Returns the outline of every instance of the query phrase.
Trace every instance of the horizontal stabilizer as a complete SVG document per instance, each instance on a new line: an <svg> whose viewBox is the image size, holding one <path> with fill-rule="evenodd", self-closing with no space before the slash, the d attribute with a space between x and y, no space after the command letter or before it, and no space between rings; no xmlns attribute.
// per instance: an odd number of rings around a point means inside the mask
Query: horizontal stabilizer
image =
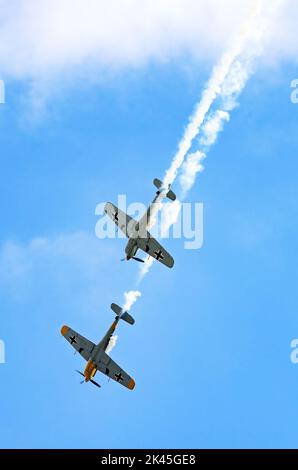
<svg viewBox="0 0 298 470"><path fill-rule="evenodd" d="M166 191L166 190L163 186L163 182L160 180L156 178L153 181L153 183L159 191ZM171 201L175 201L176 200L176 196L174 192L170 189L170 184L168 187L168 192L166 193L166 197L170 199Z"/></svg>
<svg viewBox="0 0 298 470"><path fill-rule="evenodd" d="M125 312L121 315L121 319L122 319L128 323L132 325L136 322L135 321L133 317L127 312Z"/></svg>
<svg viewBox="0 0 298 470"><path fill-rule="evenodd" d="M175 201L176 200L176 196L174 192L171 190L169 190L167 194L166 193L167 198L171 200L171 201Z"/></svg>
<svg viewBox="0 0 298 470"><path fill-rule="evenodd" d="M123 312L122 308L116 304L114 303L111 304L111 308L115 313L115 314L123 320L132 325L136 322L135 321L133 317L127 312Z"/></svg>
<svg viewBox="0 0 298 470"><path fill-rule="evenodd" d="M114 303L112 303L111 306L111 308L117 316L120 316L122 313L122 308L116 304Z"/></svg>
<svg viewBox="0 0 298 470"><path fill-rule="evenodd" d="M159 189L161 188L163 184L162 181L158 180L160 179L155 178L153 181L153 184L157 187L155 188Z"/></svg>

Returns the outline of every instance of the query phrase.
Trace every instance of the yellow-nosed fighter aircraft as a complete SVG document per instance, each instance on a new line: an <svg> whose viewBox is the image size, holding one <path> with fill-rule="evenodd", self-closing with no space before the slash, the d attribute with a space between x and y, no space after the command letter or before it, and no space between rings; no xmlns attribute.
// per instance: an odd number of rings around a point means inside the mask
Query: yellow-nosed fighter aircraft
<svg viewBox="0 0 298 470"><path fill-rule="evenodd" d="M134 324L134 319L128 312L124 312L119 306L113 303L111 306L112 310L116 313L116 318L101 341L97 345L92 342L67 326L64 325L61 329L61 333L74 348L87 362L84 372L77 371L85 378L82 383L88 381L100 388L100 386L93 378L98 370L99 371L127 388L131 390L135 387L135 382L121 367L116 364L106 352L111 338L113 335L116 329L120 319L121 319L132 325Z"/></svg>

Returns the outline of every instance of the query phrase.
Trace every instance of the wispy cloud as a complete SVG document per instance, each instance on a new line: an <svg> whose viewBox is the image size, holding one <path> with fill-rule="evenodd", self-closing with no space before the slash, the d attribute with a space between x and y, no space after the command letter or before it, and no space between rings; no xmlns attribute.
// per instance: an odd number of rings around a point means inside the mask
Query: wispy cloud
<svg viewBox="0 0 298 470"><path fill-rule="evenodd" d="M97 313L99 309L99 293L105 280L99 277L99 273L109 268L109 250L105 252L105 257L99 249L96 237L84 231L74 233L62 234L51 237L35 238L27 242L9 241L0 246L0 290L4 295L9 295L12 300L24 304L34 296L41 301L42 297L55 297L57 301L60 297L67 301L73 308L81 308L83 313L87 308Z"/></svg>
<svg viewBox="0 0 298 470"><path fill-rule="evenodd" d="M225 0L224 9L220 0L209 0L207 7L205 0L162 0L155 2L148 0L111 0L107 2L103 0L46 0L19 0L15 2L8 0L1 0L0 59L2 71L16 78L44 79L70 71L78 71L79 67L84 66L84 70L95 75L94 71L107 68L139 67L152 60L163 61L187 51L196 56L216 55L229 36L233 23L241 21L251 0L242 0L241 6L237 0ZM213 28L209 27L210 17L213 22Z"/></svg>
<svg viewBox="0 0 298 470"><path fill-rule="evenodd" d="M73 78L75 73L82 80L88 75L94 79L99 75L103 75L105 70L117 70L143 66L153 60L163 62L187 53L195 59L214 61L231 40L236 25L243 23L252 0L186 0L162 0L155 2L148 0L112 0L108 2L101 0L20 0L16 2L9 0L1 0L0 59L2 73L13 78L47 82L55 78L63 80L66 75ZM280 24L276 24L273 33L278 39L269 43L266 56L283 58L287 54L296 59L297 55L296 26L298 11L297 2L289 2L289 6L282 12Z"/></svg>

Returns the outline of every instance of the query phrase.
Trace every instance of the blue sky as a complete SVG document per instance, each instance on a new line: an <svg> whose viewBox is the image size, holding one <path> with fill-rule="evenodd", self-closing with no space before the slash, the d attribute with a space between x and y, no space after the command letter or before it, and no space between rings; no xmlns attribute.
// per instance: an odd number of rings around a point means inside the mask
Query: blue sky
<svg viewBox="0 0 298 470"><path fill-rule="evenodd" d="M120 325L118 342L110 355L136 380L136 389L131 392L97 374L102 389L79 383L80 377L73 371L84 367L84 360L76 355L60 334L60 326L67 324L95 342L101 339L113 318L110 302L123 303L123 292L135 288L138 264L122 262L124 240L98 240L95 236L95 207L101 201L117 201L117 194L126 194L129 201L149 202L153 196L152 178L162 177L175 152L184 127L210 74L214 60L197 61L185 56L161 62L150 61L140 67L114 73L106 80L67 80L53 84L42 111L36 114L30 96L32 81L6 74L6 103L0 106L1 190L0 275L1 320L0 337L6 343L6 364L0 364L1 394L0 447L138 448L297 447L297 401L298 367L290 362L290 341L298 335L296 282L297 276L297 157L298 139L296 129L298 106L290 102L290 82L297 77L297 68L291 60L283 60L271 67L259 63L228 123L205 161L205 168L188 197L189 202L204 202L204 245L199 251L183 250L183 240L167 240L163 243L176 259L173 271L155 263L139 288L143 293L131 312L137 321L134 326Z"/></svg>

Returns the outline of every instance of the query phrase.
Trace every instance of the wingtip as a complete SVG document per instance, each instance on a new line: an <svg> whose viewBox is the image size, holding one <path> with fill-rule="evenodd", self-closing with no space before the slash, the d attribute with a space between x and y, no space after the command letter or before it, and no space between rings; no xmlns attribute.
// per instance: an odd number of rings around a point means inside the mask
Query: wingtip
<svg viewBox="0 0 298 470"><path fill-rule="evenodd" d="M69 327L65 325L63 325L61 329L61 332L62 336L65 336L69 329Z"/></svg>
<svg viewBox="0 0 298 470"><path fill-rule="evenodd" d="M135 381L132 379L131 379L128 384L128 389L133 390L135 387Z"/></svg>

